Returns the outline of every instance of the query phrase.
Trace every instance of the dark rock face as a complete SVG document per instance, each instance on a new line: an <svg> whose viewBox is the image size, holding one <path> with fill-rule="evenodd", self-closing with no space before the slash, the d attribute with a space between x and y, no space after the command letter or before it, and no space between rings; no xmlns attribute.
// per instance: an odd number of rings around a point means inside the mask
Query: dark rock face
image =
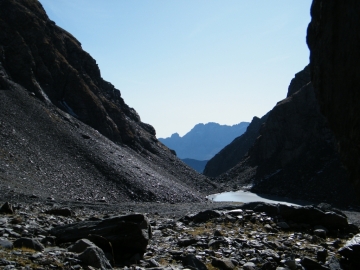
<svg viewBox="0 0 360 270"><path fill-rule="evenodd" d="M205 167L203 174L210 177L216 177L230 169L240 162L240 161L248 151L255 141L259 134L261 126L266 120L269 114L267 114L260 118L254 117L250 124L247 128L245 133L238 137L233 140L230 144L226 146L218 153L211 159L208 162Z"/></svg>
<svg viewBox="0 0 360 270"><path fill-rule="evenodd" d="M309 69L305 67L292 81L289 88L289 97L279 102L269 114L268 118L260 131L260 135L249 152L248 156L244 157L240 163L218 179L224 181L229 187L241 184L253 184L252 192L274 194L313 201L326 201L334 203L356 203L356 198L345 171L342 167L335 147L336 143L334 136L328 127L325 119L321 114L310 79ZM298 85L303 85L296 91Z"/></svg>
<svg viewBox="0 0 360 270"><path fill-rule="evenodd" d="M182 137L181 137L176 133L168 138L158 138L161 142L171 149L175 150L178 157L182 159L187 158L198 160L208 160L211 158L234 139L244 133L249 123L247 122L242 122L233 126L223 125L213 122L205 124L198 124L194 126L195 127Z"/></svg>
<svg viewBox="0 0 360 270"><path fill-rule="evenodd" d="M82 49L80 43L70 34L56 25L48 18L39 2L35 0L5 0L0 2L0 178L1 190L6 189L1 195L17 196L30 195L66 200L80 200L98 202L149 201L177 202L182 201L201 201L203 196L199 191L209 192L215 185L185 165L171 153L171 151L156 139L154 127L141 122L135 110L127 106L117 89L101 78L99 69L94 59Z"/></svg>
<svg viewBox="0 0 360 270"><path fill-rule="evenodd" d="M334 132L339 143L339 149L342 160L348 169L350 177L356 188L358 196L360 196L360 93L360 79L359 75L360 71L360 53L359 49L360 43L360 37L358 34L360 26L360 20L358 15L360 11L360 2L355 0L336 1L314 0L312 6L311 11L312 19L308 29L307 42L310 49L310 64L313 84L320 104L321 110L328 120L331 128Z"/></svg>
<svg viewBox="0 0 360 270"><path fill-rule="evenodd" d="M1 26L2 32L0 38L2 63L9 76L17 83L23 86L30 92L34 92L37 97L43 100L51 102L70 114L96 129L102 134L115 141L122 142L135 146L138 144L142 145L141 140L156 135L139 127L140 119L136 111L126 105L119 92L114 86L102 79L96 62L89 54L82 50L81 45L73 36L62 29L49 20L41 6L37 1L30 0L14 1L7 0L1 2L0 8Z"/></svg>

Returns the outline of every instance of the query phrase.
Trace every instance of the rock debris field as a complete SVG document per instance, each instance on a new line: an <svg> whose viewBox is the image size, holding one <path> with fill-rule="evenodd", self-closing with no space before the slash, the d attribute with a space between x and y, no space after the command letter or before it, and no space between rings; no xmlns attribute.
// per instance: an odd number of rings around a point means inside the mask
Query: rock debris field
<svg viewBox="0 0 360 270"><path fill-rule="evenodd" d="M0 269L205 269L283 270L308 269L360 269L360 237L358 225L358 213L342 212L325 204L301 207L260 203L237 204L233 203L217 203L172 205L159 203L124 205L120 206L108 205L74 205L45 201L28 201L21 203L1 202L0 217Z"/></svg>

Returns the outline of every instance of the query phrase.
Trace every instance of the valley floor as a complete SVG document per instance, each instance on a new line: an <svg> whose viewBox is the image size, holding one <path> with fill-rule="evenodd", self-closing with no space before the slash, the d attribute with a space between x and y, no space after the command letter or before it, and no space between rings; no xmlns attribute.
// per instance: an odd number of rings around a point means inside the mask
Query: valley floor
<svg viewBox="0 0 360 270"><path fill-rule="evenodd" d="M345 230L325 230L317 234L312 226L294 224L290 221L284 220L251 210L239 210L231 212L241 207L242 203L218 202L169 204L161 203L126 203L114 205L104 203L62 202L11 195L0 197L1 206L7 201L13 203L15 214L0 214L0 245L13 242L22 237L30 237L43 243L45 249L37 251L21 248L8 249L0 247L0 269L95 269L80 260L78 254L66 250L72 243L56 245L47 241L50 228L86 220L99 220L113 216L141 213L147 217L152 228L152 235L143 258L138 258L123 264L114 265L116 269L125 269L129 266L133 269L183 269L187 268L198 269L320 269L356 269L346 260L338 255L338 249L355 234ZM344 211L350 223L360 226L360 212ZM74 213L70 216L46 214L47 210L56 209L69 209ZM196 214L204 210L209 210L204 220L196 221L191 214ZM312 265L320 268L307 268L303 266ZM211 216L217 212L220 216Z"/></svg>

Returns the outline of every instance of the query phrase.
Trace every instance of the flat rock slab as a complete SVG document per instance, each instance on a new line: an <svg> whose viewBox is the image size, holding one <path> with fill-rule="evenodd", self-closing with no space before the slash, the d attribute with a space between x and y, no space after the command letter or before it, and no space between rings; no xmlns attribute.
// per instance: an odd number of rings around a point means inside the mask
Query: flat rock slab
<svg viewBox="0 0 360 270"><path fill-rule="evenodd" d="M50 230L51 234L57 237L57 243L74 242L82 238L86 238L90 235L98 235L103 237L109 241L113 247L115 259L118 260L122 260L126 257L136 254L144 254L150 238L151 238L151 227L146 217L141 214L131 214L131 215L112 217L107 219L92 221L84 221L67 225L56 227Z"/></svg>

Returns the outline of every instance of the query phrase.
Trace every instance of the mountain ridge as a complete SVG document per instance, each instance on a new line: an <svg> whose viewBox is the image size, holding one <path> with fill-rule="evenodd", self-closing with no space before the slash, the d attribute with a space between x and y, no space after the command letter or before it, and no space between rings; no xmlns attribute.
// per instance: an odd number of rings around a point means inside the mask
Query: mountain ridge
<svg viewBox="0 0 360 270"><path fill-rule="evenodd" d="M201 123L195 125L191 130L181 137L178 133L173 133L169 138L159 138L159 141L175 151L178 157L182 159L187 158L198 160L208 160L217 153L225 146L229 143L236 137L244 133L249 123L247 122L242 122L231 126L227 125L222 125L214 122L210 122L205 124Z"/></svg>

